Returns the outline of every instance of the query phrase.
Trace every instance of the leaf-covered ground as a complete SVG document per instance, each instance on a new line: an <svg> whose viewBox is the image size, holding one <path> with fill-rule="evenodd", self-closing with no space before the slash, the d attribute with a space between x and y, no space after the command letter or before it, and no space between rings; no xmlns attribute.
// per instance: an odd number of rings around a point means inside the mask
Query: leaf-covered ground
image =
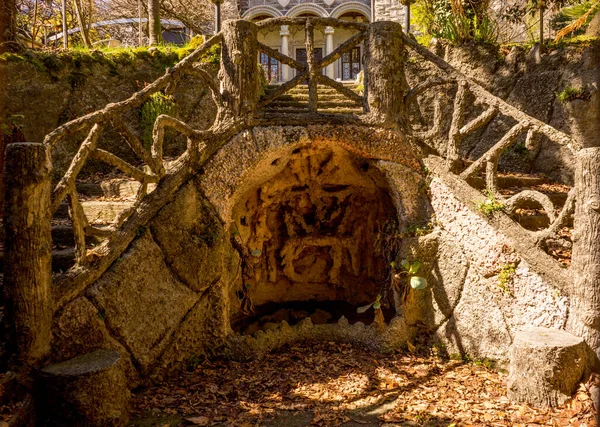
<svg viewBox="0 0 600 427"><path fill-rule="evenodd" d="M166 383L139 391L134 395L135 419L133 425L140 426L268 426L277 427L310 426L527 426L592 426L594 417L591 399L583 384L571 401L561 408L553 410L537 410L524 405L511 403L506 397L505 386L506 375L492 370L480 363L472 363L406 354L383 355L348 344L308 342L287 347L262 359L249 362L214 361L200 364L194 370L169 379Z"/></svg>

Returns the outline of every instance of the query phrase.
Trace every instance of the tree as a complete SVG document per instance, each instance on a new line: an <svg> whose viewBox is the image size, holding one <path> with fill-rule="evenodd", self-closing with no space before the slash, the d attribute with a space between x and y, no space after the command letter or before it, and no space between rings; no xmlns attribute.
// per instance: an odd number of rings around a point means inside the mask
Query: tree
<svg viewBox="0 0 600 427"><path fill-rule="evenodd" d="M154 45L162 42L162 34L160 16L160 0L148 0L148 22L149 44Z"/></svg>
<svg viewBox="0 0 600 427"><path fill-rule="evenodd" d="M14 0L4 0L0 5L0 53L6 51L10 42L14 42L16 38L16 4Z"/></svg>

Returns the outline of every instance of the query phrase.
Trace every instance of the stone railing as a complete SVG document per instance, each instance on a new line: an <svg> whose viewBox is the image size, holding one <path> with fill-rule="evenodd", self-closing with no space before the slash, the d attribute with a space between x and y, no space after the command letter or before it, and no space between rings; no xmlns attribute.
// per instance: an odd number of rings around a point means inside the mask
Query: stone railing
<svg viewBox="0 0 600 427"><path fill-rule="evenodd" d="M489 92L446 62L410 38L403 35L405 45L409 47L422 58L434 64L442 73L438 76L417 85L407 93L405 100L407 106L416 101L418 97L428 90L442 86L456 86L456 92L448 135L441 137L447 141L445 153L440 153L446 160L446 165L449 170L456 171L456 164L459 160L459 150L461 142L469 135L489 124L497 117L511 118L516 122L491 148L458 175L467 181L484 171L487 194L503 202L505 212L512 213L517 207L532 201L538 203L545 211L551 224L547 228L539 231L529 231L538 245L543 246L550 239L559 240L558 232L566 224L574 209L574 190L570 191L565 204L557 216L555 206L548 196L538 191L524 190L505 200L498 190L498 163L502 154L517 142L525 134L525 147L529 150L537 149L543 136L575 153L582 147L568 135L539 120L532 117L507 103ZM434 98L434 123L426 132L417 132L413 136L423 142L442 134L442 118L439 96ZM465 124L466 110L477 107L483 110L478 116ZM472 105L468 105L468 98L473 98Z"/></svg>

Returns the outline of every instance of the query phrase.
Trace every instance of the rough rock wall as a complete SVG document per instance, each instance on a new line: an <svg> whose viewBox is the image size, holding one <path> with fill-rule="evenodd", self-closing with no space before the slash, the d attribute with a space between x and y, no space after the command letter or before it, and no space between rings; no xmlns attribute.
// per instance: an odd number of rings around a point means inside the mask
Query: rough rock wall
<svg viewBox="0 0 600 427"><path fill-rule="evenodd" d="M148 226L139 230L139 237L102 277L88 289L85 295L70 303L56 317L54 327L54 354L57 362L99 348L115 348L123 354L132 385L138 373L147 374L182 367L194 357L210 353L220 344L229 332L228 315L228 291L238 275L239 260L229 241L229 236L212 208L200 191L197 181L192 180L178 192L172 203L166 206Z"/></svg>
<svg viewBox="0 0 600 427"><path fill-rule="evenodd" d="M92 57L84 61L74 60L68 61L59 57L46 59L53 67L45 66L38 60L0 60L0 67L5 78L0 86L0 124L12 116L22 125L25 138L32 142L42 142L45 135L63 123L102 108L109 103L124 100L162 75L166 67L177 61L176 56L168 64L163 56L154 57L149 54L133 59L123 60L118 63L101 57L96 60ZM174 100L177 106L175 115L198 129L205 129L211 125L217 112L206 86L197 78L187 75L179 84L174 94ZM61 169L83 139L84 134L60 143L53 157L55 169ZM126 158L131 157L131 153L117 132L109 128L103 134L99 144ZM140 112L124 118L141 136ZM170 149L176 151L182 147L166 146L167 155Z"/></svg>
<svg viewBox="0 0 600 427"><path fill-rule="evenodd" d="M563 329L566 323L569 302L566 291L548 271L544 271L535 263L546 254L531 249L525 254L516 240L473 209L474 203L457 196L456 189L441 177L437 176L430 184L430 198L439 229L432 234L408 243L425 262L422 271L428 277L431 288L430 316L423 320L448 352L479 358L486 357L501 361L507 361L509 348L516 332L528 326L537 326ZM559 268L550 264L545 264L547 268ZM551 260L541 261L543 265Z"/></svg>
<svg viewBox="0 0 600 427"><path fill-rule="evenodd" d="M539 58L534 51L526 51L523 47L515 46L509 51L495 47L475 46L466 46L459 48L438 46L437 51L446 61L496 95L530 115L571 135L584 146L600 146L600 94L597 89L600 78L600 70L597 65L600 60L600 41L593 41L584 46L568 46L553 50ZM574 161L569 150L543 139L539 150L527 151L524 146L524 141L520 141L503 156L499 167L526 172L542 172L561 182L572 183ZM496 142L515 123L504 118L494 120L487 126L465 139L461 146L461 155L474 159L479 157ZM432 69L422 62L409 60L406 67L407 77L411 85L421 82ZM445 118L442 135L447 138L454 94L454 90L443 86L436 94L446 94L446 100L443 104ZM581 95L561 103L557 95L568 88L582 89ZM467 111L467 119L481 112L481 107ZM431 122L431 105L423 109L424 116ZM445 141L441 139L428 142L441 149Z"/></svg>
<svg viewBox="0 0 600 427"><path fill-rule="evenodd" d="M145 227L140 228L138 237L121 257L78 299L70 303L56 316L54 324L54 353L57 362L99 348L114 348L121 352L131 381L139 374L151 375L182 367L192 359L220 351L227 338L232 335L230 320L241 308L239 292L242 287L242 261L230 241L236 231L231 222L242 218L233 214L233 207L259 186L267 187L271 179L286 170L302 172L293 166L294 154L312 150L325 157L316 156L324 168L332 146L350 151L364 160L355 165L377 169L379 179L387 183L385 188L394 188L396 193L389 196L389 209L383 210L406 225L426 215L428 211L420 163L411 146L402 138L385 131L360 127L312 126L308 128L286 127L258 128L238 134L209 162L197 177L183 186L168 205ZM380 190L372 172L365 175L367 186L375 194ZM347 167L337 175L332 171L333 185L340 185L340 180L357 178L347 175ZM341 191L340 187L328 187L326 181L320 182L325 189ZM241 244L247 248L249 243L244 239ZM379 202L369 198L370 205ZM341 165L332 163L333 170ZM364 209L356 213L367 215ZM353 228L346 237L352 237Z"/></svg>

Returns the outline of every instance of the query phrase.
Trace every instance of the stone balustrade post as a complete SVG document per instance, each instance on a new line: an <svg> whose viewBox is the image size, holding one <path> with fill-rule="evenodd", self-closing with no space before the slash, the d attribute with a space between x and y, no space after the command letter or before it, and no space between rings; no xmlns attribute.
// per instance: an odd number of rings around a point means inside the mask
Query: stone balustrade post
<svg viewBox="0 0 600 427"><path fill-rule="evenodd" d="M408 88L404 73L404 61L405 50L402 35L402 26L398 23L386 21L381 21L370 24L365 45L366 50L365 61L365 79L364 79L366 106L372 122L385 127L403 130L407 128L407 115L404 103L404 97Z"/></svg>
<svg viewBox="0 0 600 427"><path fill-rule="evenodd" d="M256 109L259 96L260 73L262 73L262 69L258 64L258 51L257 28L254 23L244 20L235 20L223 23L223 39L221 53L221 63L219 75L224 106L219 113L219 119L223 120L230 119L242 119L248 123L252 120Z"/></svg>
<svg viewBox="0 0 600 427"><path fill-rule="evenodd" d="M37 366L50 351L51 329L53 306L51 291L52 274L51 270L52 254L51 223L51 162L49 152L45 145L37 143L12 143L7 146L5 168L6 186L4 216L5 233L4 260L4 291L6 304L5 327L8 337L9 353L16 356L13 361L26 371Z"/></svg>

